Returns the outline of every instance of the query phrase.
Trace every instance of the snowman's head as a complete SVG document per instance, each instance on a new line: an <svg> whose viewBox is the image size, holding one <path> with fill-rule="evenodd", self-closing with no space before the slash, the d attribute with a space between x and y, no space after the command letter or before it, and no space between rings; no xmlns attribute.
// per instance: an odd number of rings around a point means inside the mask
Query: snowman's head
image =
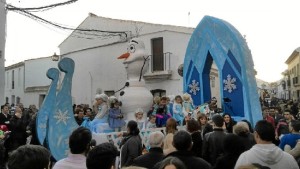
<svg viewBox="0 0 300 169"><path fill-rule="evenodd" d="M145 55L145 46L143 42L138 38L134 38L130 40L128 45L127 48L127 53L125 53L119 57L117 58L120 59L125 59L124 62L124 63L128 63L133 62L139 60L143 60Z"/></svg>

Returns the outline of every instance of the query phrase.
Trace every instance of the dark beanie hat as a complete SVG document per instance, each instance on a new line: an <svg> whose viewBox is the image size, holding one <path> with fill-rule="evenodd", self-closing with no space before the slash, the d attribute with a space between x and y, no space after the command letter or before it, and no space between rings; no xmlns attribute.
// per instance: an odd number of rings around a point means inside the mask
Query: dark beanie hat
<svg viewBox="0 0 300 169"><path fill-rule="evenodd" d="M214 122L217 127L222 127L224 122L224 120L222 116L218 114L217 114L212 117L212 121Z"/></svg>

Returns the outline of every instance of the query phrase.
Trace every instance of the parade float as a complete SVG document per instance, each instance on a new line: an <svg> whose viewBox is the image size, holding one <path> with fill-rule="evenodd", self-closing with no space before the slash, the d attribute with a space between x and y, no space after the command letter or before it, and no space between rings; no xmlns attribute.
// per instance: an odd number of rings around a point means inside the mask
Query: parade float
<svg viewBox="0 0 300 169"><path fill-rule="evenodd" d="M205 16L194 31L191 37L187 48L184 62L183 81L183 91L191 95L195 105L202 105L211 99L210 84L209 76L212 63L214 60L219 70L220 78L221 94L223 110L238 119L247 119L253 124L261 118L261 110L256 89L255 73L251 53L244 38L241 35L232 25L225 21L209 16ZM69 151L68 138L72 131L78 127L73 115L71 90L74 68L74 61L69 58L62 58L58 64L60 71L65 73L60 89L57 92L57 86L59 75L59 70L52 68L48 70L47 75L52 81L46 97L39 111L37 121L37 131L39 142L49 148L54 158L59 160L67 156ZM122 103L121 109L124 114L125 121L135 120L134 112L138 109L142 109L146 111L151 107L153 98L150 92L145 86L145 82L143 76L147 69L147 57L144 44L139 38L129 40L127 52L119 57L119 59L124 59L123 63L127 72L127 81L124 87L120 93L119 99ZM119 133L113 132L100 132L105 130L100 128L97 132L93 132L93 139L96 139L97 144L109 141L114 143L118 148L121 140ZM139 133L146 146L148 135L154 130L164 130L162 127L150 130L143 130ZM204 111L208 107L201 106L197 106ZM145 114L143 120L147 119Z"/></svg>

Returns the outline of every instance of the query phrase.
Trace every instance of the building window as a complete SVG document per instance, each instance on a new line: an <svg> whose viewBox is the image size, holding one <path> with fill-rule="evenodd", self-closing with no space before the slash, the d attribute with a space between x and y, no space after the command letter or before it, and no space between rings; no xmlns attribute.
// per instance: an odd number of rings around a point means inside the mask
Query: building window
<svg viewBox="0 0 300 169"><path fill-rule="evenodd" d="M215 77L213 76L210 77L211 83L211 87L214 88L215 88Z"/></svg>
<svg viewBox="0 0 300 169"><path fill-rule="evenodd" d="M111 91L104 91L104 92L108 97L113 96L114 96L115 92L113 90Z"/></svg>
<svg viewBox="0 0 300 169"><path fill-rule="evenodd" d="M21 98L20 97L16 97L16 104L19 104L21 102Z"/></svg>
<svg viewBox="0 0 300 169"><path fill-rule="evenodd" d="M152 46L152 70L155 71L163 71L164 69L164 61L163 44L163 38L161 37L159 38L155 38L151 40Z"/></svg>
<svg viewBox="0 0 300 169"><path fill-rule="evenodd" d="M39 106L40 108L46 96L45 94L40 94L39 97Z"/></svg>
<svg viewBox="0 0 300 169"><path fill-rule="evenodd" d="M151 92L154 97L156 96L163 97L161 96L166 96L166 90L160 89L153 89L155 90L151 90Z"/></svg>
<svg viewBox="0 0 300 169"><path fill-rule="evenodd" d="M7 97L5 98L6 102L4 103L9 103L9 98Z"/></svg>
<svg viewBox="0 0 300 169"><path fill-rule="evenodd" d="M12 105L13 103L15 106L15 95L12 95L11 98Z"/></svg>
<svg viewBox="0 0 300 169"><path fill-rule="evenodd" d="M15 83L14 78L14 70L12 70L12 88L13 90L15 88L14 83L15 85L14 81Z"/></svg>

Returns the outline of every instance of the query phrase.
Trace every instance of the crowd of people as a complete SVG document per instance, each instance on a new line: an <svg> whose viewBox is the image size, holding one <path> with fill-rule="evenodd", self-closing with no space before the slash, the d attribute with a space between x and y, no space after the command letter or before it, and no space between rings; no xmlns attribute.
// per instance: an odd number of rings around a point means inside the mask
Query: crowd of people
<svg viewBox="0 0 300 169"><path fill-rule="evenodd" d="M155 97L152 107L147 111L140 109L136 110L136 118L125 123L124 116L120 110L121 103L114 97L107 97L104 93L95 96L95 103L90 109L88 105L74 105L74 117L80 127L73 131L69 138L70 153L67 157L59 161L55 161L48 150L38 143L36 136L35 119L38 111L33 104L26 110L21 103L12 108L9 104L1 105L0 124L0 168L16 169L23 168L42 169L46 168L61 169L99 169L124 168L177 169L193 169L197 168L212 169L283 169L298 169L300 164L300 122L297 118L297 114L291 112L290 102L284 106L263 107L262 112L263 119L257 122L254 127L246 119L237 122L227 113L217 113L216 101L214 98L209 105L209 113L202 112L194 106L188 94L172 97ZM99 125L108 125L112 132L119 132L122 139L119 148L110 142L98 144L92 138L92 132L97 132ZM149 134L148 145L144 145L140 134L140 130L164 127L164 131L154 131ZM143 120L143 116L147 116L147 121Z"/></svg>

